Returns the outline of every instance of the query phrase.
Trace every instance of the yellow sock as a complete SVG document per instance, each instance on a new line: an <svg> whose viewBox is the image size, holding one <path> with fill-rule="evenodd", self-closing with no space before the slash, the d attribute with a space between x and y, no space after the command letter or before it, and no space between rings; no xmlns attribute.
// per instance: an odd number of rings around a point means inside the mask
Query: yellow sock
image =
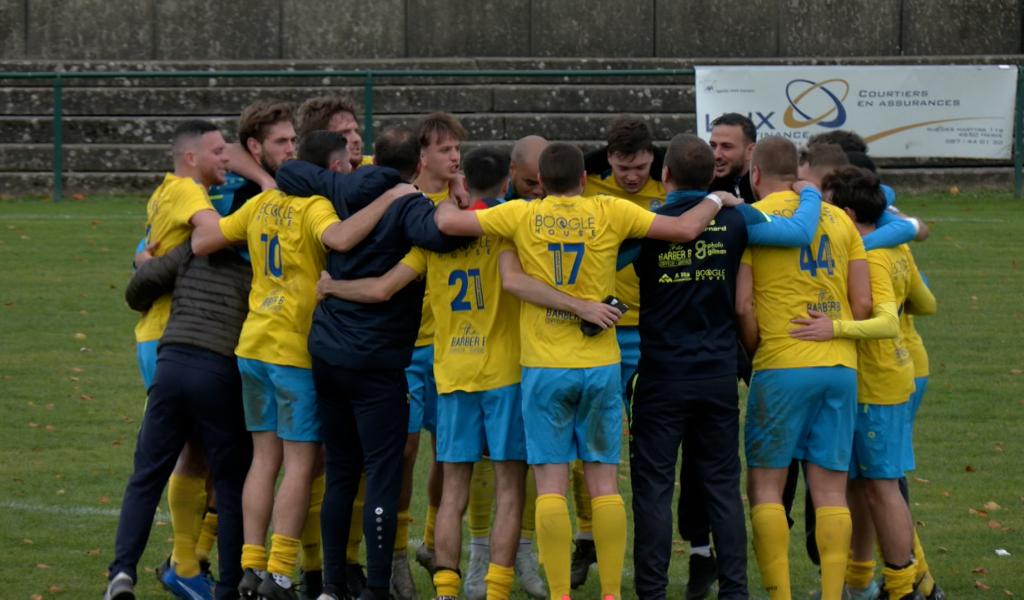
<svg viewBox="0 0 1024 600"><path fill-rule="evenodd" d="M487 573L484 580L486 585L486 600L508 600L510 595L514 580L514 568L498 565L493 562L489 564Z"/></svg>
<svg viewBox="0 0 1024 600"><path fill-rule="evenodd" d="M474 538L483 538L488 537L490 533L491 515L494 498L494 466L488 458L483 458L474 466L469 491L468 524L470 536Z"/></svg>
<svg viewBox="0 0 1024 600"><path fill-rule="evenodd" d="M448 569L438 569L433 576L433 581L435 588L437 597L445 596L458 597L460 593L461 583L461 578L458 572Z"/></svg>
<svg viewBox="0 0 1024 600"><path fill-rule="evenodd" d="M267 552L265 547L261 545L244 544L242 548L241 565L243 569L251 569L261 571L266 571L268 564Z"/></svg>
<svg viewBox="0 0 1024 600"><path fill-rule="evenodd" d="M195 547L196 556L199 561L209 561L212 549L216 541L218 521L218 515L214 509L208 509L203 519L200 534Z"/></svg>
<svg viewBox="0 0 1024 600"><path fill-rule="evenodd" d="M536 480L532 468L527 472L524 500L520 538L530 540L534 539L535 521L535 514L537 493Z"/></svg>
<svg viewBox="0 0 1024 600"><path fill-rule="evenodd" d="M619 598L621 594L621 581L626 542L626 514L622 497L617 494L597 497L592 499L592 523L602 598L612 597Z"/></svg>
<svg viewBox="0 0 1024 600"><path fill-rule="evenodd" d="M889 598L898 599L912 593L915 579L915 567L912 563L905 567L898 569L892 568L887 565L883 569L883 573L885 582L885 586L889 593Z"/></svg>
<svg viewBox="0 0 1024 600"><path fill-rule="evenodd" d="M408 534L412 518L409 510L399 511L397 518L397 522L396 535L394 547L394 553L405 552L408 546ZM353 563L358 561L352 561Z"/></svg>
<svg viewBox="0 0 1024 600"><path fill-rule="evenodd" d="M438 507L430 505L428 505L423 539L424 543L428 549L433 550L434 546L434 534L436 518Z"/></svg>
<svg viewBox="0 0 1024 600"><path fill-rule="evenodd" d="M364 471L360 480L356 498L354 501L346 552L346 562L349 564L359 564L359 548L362 541L363 529L363 510L365 502L365 494L366 476ZM408 525L407 523L405 531L407 540Z"/></svg>
<svg viewBox="0 0 1024 600"><path fill-rule="evenodd" d="M847 564L846 569L845 582L848 587L854 590L859 590L866 589L874 578L875 570L877 564L875 560L863 561L857 561L850 559Z"/></svg>
<svg viewBox="0 0 1024 600"><path fill-rule="evenodd" d="M322 570L321 535L321 513L325 489L325 473L312 479L310 499L306 520L301 534L302 562L302 568L305 572Z"/></svg>
<svg viewBox="0 0 1024 600"><path fill-rule="evenodd" d="M270 573L283 576L290 578L294 576L297 564L301 541L299 539L277 534L273 534L271 538L271 547L267 570Z"/></svg>
<svg viewBox="0 0 1024 600"><path fill-rule="evenodd" d="M753 545L763 584L770 596L771 600L791 600L788 554L789 544L789 530L784 508L781 504L765 503L751 507L751 520L753 535Z"/></svg>
<svg viewBox="0 0 1024 600"><path fill-rule="evenodd" d="M935 581L930 571L926 558L925 552L917 531L915 527L914 535L915 578L918 583L916 585L918 591L925 597L930 596L934 589Z"/></svg>
<svg viewBox="0 0 1024 600"><path fill-rule="evenodd" d="M572 536L566 497L556 494L539 495L536 504L536 539L543 562L551 598L560 598L570 595L570 548Z"/></svg>
<svg viewBox="0 0 1024 600"><path fill-rule="evenodd" d="M592 530L591 521L591 500L585 479L582 460L573 462L572 477L572 482L573 496L576 514L577 528L577 532L590 534Z"/></svg>
<svg viewBox="0 0 1024 600"><path fill-rule="evenodd" d="M849 509L845 507L821 507L816 509L816 526L815 537L819 552L822 590L822 600L840 600L842 596L844 580L846 574L852 533L852 523Z"/></svg>
<svg viewBox="0 0 1024 600"><path fill-rule="evenodd" d="M199 566L196 554L196 543L206 505L205 477L193 477L171 474L168 486L168 497L173 533L173 543L172 558L177 574L184 578L194 577L199 574Z"/></svg>

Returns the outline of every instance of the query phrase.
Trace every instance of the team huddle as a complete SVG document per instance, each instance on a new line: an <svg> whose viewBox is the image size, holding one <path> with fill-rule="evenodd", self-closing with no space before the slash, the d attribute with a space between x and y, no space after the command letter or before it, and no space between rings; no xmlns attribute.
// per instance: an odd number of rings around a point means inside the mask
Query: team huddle
<svg viewBox="0 0 1024 600"><path fill-rule="evenodd" d="M105 600L134 600L137 569L165 486L172 520L174 548L156 575L172 596L185 599L417 599L408 554L414 467L423 429L432 445L424 531L413 556L434 580L428 597L506 600L517 583L532 598L568 599L596 567L602 600L621 599L628 528L633 527L634 592L642 600L668 597L678 456L678 529L690 549L686 599L748 598L746 513L762 583L772 600L792 598L788 553L794 492L801 471L806 480L805 525L808 558L820 567L821 599L942 599L911 517L905 473L914 469L912 426L928 381L928 358L912 319L938 308L906 243L928 236L924 225L894 208L895 192L880 182L863 140L849 130L820 134L801 149L782 137L761 139L749 118L730 112L713 121L710 142L681 133L660 149L644 121L624 115L610 123L606 146L590 152L532 134L507 151L485 145L461 154L466 131L454 116L433 112L413 126L386 126L365 156L354 106L344 97L325 95L298 106L262 100L244 108L234 144L208 121L185 121L173 134L174 167L148 200L145 237L138 246L125 299L141 316L136 328L137 356L148 398L118 526ZM749 513L741 500L739 381L748 387L744 434ZM633 517L630 524L618 484L623 438L628 439ZM463 520L468 518L469 557L461 561ZM209 566L217 545L217 577Z"/></svg>

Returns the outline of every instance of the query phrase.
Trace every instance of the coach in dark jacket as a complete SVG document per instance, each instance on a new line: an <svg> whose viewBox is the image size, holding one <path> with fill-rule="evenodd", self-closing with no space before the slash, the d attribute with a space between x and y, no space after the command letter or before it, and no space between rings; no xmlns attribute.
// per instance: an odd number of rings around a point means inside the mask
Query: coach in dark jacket
<svg viewBox="0 0 1024 600"><path fill-rule="evenodd" d="M309 341L325 443L327 482L322 515L325 592L344 590L345 558L352 508L363 467L366 473L366 491L363 524L367 548L367 585L362 598L388 598L408 414L407 386L404 368L408 366L420 322L424 288L423 282L411 284L380 304L363 304L330 297L323 300L314 312ZM467 240L442 235L434 223L435 205L420 193L395 200L367 239L346 253L330 252L326 268L333 279L354 279L383 275L400 261L414 245L440 252L454 250ZM357 184L366 166L349 175L331 174L307 164L295 162L284 165L276 177L280 190L299 196L318 194L330 197L340 217L357 211L385 190ZM408 127L392 127L382 132L374 147L375 164L394 168L405 179L412 178L419 160L419 143Z"/></svg>
<svg viewBox="0 0 1024 600"><path fill-rule="evenodd" d="M247 311L252 267L237 251L228 249L206 257L194 257L187 242L166 255L140 264L125 293L130 308L144 312L155 300L173 289L171 315L159 345L156 373L137 440L133 471L126 488L115 541L115 558L108 568L111 581L120 572L137 581L136 566L145 548L159 499L187 439L196 434L202 442L213 477L218 509L218 551L220 574L216 589L216 598L237 598L242 541L241 491L251 458L251 438L245 428L240 381L234 352Z"/></svg>

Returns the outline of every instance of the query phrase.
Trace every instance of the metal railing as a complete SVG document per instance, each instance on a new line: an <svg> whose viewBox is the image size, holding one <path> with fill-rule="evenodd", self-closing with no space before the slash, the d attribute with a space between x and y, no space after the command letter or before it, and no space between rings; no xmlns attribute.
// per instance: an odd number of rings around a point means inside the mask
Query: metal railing
<svg viewBox="0 0 1024 600"><path fill-rule="evenodd" d="M676 69L538 70L354 70L343 71L321 70L272 71L249 70L231 71L154 71L90 72L14 72L0 73L0 79L27 79L52 80L53 100L52 134L53 156L53 200L58 201L63 197L63 82L67 79L119 79L214 78L325 78L358 79L363 81L364 119L364 134L367 139L373 139L374 78L589 78L694 76L694 68ZM1014 196L1020 199L1024 186L1024 84L1024 68L1018 71L1014 121Z"/></svg>

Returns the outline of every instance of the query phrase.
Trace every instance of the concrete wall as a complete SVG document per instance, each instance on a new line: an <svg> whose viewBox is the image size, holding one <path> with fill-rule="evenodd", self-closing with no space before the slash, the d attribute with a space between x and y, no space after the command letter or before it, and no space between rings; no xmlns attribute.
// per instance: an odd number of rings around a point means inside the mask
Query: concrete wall
<svg viewBox="0 0 1024 600"><path fill-rule="evenodd" d="M27 59L68 60L223 60L472 57L731 57L761 58L814 56L1003 55L1022 53L1022 0L634 0L373 0L222 0L216 3L201 0L0 0L0 60Z"/></svg>

